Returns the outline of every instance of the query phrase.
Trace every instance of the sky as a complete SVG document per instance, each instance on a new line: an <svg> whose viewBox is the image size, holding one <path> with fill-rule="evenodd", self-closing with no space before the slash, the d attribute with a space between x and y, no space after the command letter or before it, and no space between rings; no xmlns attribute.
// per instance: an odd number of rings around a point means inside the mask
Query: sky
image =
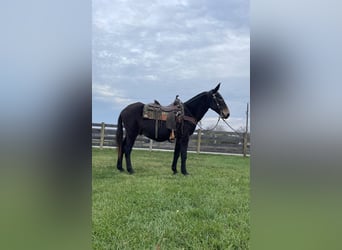
<svg viewBox="0 0 342 250"><path fill-rule="evenodd" d="M93 18L92 23L93 31L92 68L92 118L93 122L117 123L117 119L122 109L129 104L138 101L145 103L152 102L156 99L164 105L170 104L174 99L176 95L184 102L199 93L213 89L221 81L220 92L229 108L231 114L227 121L233 128L238 129L245 126L246 112L246 107L250 97L250 44L249 21L249 1L241 0L140 0L93 0ZM216 124L218 115L210 109L202 121L202 127L207 128ZM230 129L221 121L219 127Z"/></svg>

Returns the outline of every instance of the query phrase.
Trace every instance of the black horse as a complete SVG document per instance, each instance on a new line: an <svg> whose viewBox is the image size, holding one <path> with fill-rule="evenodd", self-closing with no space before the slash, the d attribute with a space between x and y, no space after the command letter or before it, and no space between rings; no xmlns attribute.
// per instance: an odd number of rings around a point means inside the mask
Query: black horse
<svg viewBox="0 0 342 250"><path fill-rule="evenodd" d="M202 92L184 103L183 102L184 113L180 120L178 118L177 127L175 133L176 140L172 167L173 173L177 174L177 160L181 154L181 170L182 174L187 175L186 165L187 151L190 134L192 135L196 127L197 122L200 121L208 110L210 108L220 115L221 118L225 119L229 117L229 110L222 97L218 92L220 85L219 83L215 88L207 92ZM137 136L142 134L151 139L158 141L165 141L169 139L170 131L166 126L166 122L162 121L156 134L155 120L147 119L143 118L144 103L138 102L129 105L122 110L118 119L118 126L116 134L118 153L117 166L118 170L123 171L122 164L124 154L125 154L127 170L131 174L134 172L132 167L130 155ZM126 133L125 138L123 140L123 126L125 127Z"/></svg>

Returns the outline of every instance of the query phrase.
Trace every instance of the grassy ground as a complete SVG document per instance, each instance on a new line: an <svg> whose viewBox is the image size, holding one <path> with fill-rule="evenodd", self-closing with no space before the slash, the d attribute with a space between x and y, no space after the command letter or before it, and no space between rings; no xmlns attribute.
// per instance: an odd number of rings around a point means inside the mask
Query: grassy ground
<svg viewBox="0 0 342 250"><path fill-rule="evenodd" d="M93 149L93 210L92 223L93 229L92 240L94 249L248 249L250 229L249 220L249 159L237 156L232 156L197 154L188 154L187 169L190 175L184 176L180 174L172 175L171 166L172 152L154 152L133 150L132 157L132 162L135 174L131 175L117 171L115 167L116 159L116 151L112 149Z"/></svg>

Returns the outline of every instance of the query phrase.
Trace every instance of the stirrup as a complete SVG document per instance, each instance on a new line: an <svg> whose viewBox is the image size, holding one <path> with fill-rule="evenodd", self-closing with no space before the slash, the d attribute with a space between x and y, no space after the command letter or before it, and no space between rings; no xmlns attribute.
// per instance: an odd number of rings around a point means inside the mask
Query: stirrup
<svg viewBox="0 0 342 250"><path fill-rule="evenodd" d="M173 129L172 132L170 134L168 141L172 143L175 141L175 137Z"/></svg>

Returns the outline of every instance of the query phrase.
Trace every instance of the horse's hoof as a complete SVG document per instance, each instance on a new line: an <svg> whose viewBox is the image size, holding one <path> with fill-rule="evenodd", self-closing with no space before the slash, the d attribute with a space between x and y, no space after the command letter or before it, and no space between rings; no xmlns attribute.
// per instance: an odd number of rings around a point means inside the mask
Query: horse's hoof
<svg viewBox="0 0 342 250"><path fill-rule="evenodd" d="M117 169L121 172L124 172L124 169L123 168L119 168Z"/></svg>
<svg viewBox="0 0 342 250"><path fill-rule="evenodd" d="M128 173L130 174L134 174L134 170L129 170Z"/></svg>
<svg viewBox="0 0 342 250"><path fill-rule="evenodd" d="M181 173L185 176L189 175L189 173L187 172L183 172Z"/></svg>
<svg viewBox="0 0 342 250"><path fill-rule="evenodd" d="M176 175L178 172L179 171L173 171L173 175Z"/></svg>

